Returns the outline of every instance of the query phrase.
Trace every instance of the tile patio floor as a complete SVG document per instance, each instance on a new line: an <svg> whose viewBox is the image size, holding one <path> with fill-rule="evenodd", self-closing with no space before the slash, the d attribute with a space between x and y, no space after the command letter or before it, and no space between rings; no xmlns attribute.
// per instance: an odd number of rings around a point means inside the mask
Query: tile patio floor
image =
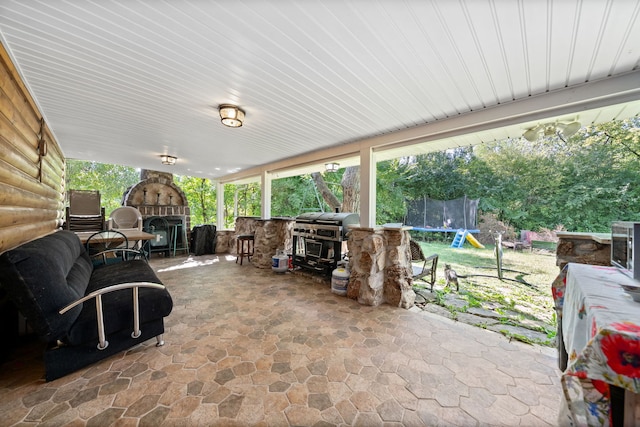
<svg viewBox="0 0 640 427"><path fill-rule="evenodd" d="M23 344L0 369L0 425L136 426L249 425L270 426L393 425L419 426L556 425L561 393L555 350L511 341L496 333L446 319L420 310L406 310L389 306L369 307L331 293L329 285L298 274L280 274L234 263L234 257L211 255L196 257L159 258L150 261L174 297L174 310L166 320L165 346L156 349L154 340L55 381L45 383L39 343Z"/></svg>

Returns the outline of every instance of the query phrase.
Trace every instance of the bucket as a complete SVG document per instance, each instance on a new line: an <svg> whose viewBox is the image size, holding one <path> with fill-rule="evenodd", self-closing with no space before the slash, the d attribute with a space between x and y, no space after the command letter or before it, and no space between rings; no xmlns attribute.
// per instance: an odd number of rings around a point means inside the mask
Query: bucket
<svg viewBox="0 0 640 427"><path fill-rule="evenodd" d="M272 271L279 273L284 273L288 271L289 263L289 256L283 253L278 253L272 257Z"/></svg>
<svg viewBox="0 0 640 427"><path fill-rule="evenodd" d="M350 272L343 267L339 267L334 269L332 273L331 286L331 292L335 294L343 296L347 294L347 287L349 282Z"/></svg>

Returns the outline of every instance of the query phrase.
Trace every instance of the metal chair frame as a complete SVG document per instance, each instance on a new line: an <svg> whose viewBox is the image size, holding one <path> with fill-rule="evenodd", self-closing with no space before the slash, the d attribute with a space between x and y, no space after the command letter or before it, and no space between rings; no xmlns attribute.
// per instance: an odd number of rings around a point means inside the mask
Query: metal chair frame
<svg viewBox="0 0 640 427"><path fill-rule="evenodd" d="M98 265L130 260L135 259L142 259L147 260L145 252L141 250L129 246L129 242L126 236L118 230L104 230L95 233L88 238L85 246L94 265Z"/></svg>
<svg viewBox="0 0 640 427"><path fill-rule="evenodd" d="M96 190L68 190L67 194L69 204L65 209L65 229L73 231L97 231L105 229L105 212L104 207L101 207L101 199L100 192Z"/></svg>
<svg viewBox="0 0 640 427"><path fill-rule="evenodd" d="M438 254L433 254L427 257L426 258L419 244L413 240L410 240L411 259L412 263L417 262L422 262L422 266L416 266L412 265L413 271L413 280L420 280L429 283L431 292L433 292L433 287L436 280L436 275L438 260Z"/></svg>

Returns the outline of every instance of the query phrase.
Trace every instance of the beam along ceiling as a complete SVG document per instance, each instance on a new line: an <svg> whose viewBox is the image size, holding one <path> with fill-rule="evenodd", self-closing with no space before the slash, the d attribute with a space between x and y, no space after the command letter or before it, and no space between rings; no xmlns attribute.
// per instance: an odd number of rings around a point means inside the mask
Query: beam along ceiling
<svg viewBox="0 0 640 427"><path fill-rule="evenodd" d="M229 1L0 0L0 36L68 158L105 162L209 178L241 177L261 168L290 169L297 164L321 165L326 158L345 156L365 141L394 142L395 136L411 133L410 143L396 145L388 154L401 155L416 150L420 152L521 135L524 130L552 117L536 106L556 93L580 87L588 102L587 85L627 76L621 88L615 83L604 89L619 92L610 100L600 94L592 109L587 101L571 110L557 111L564 119L578 118L583 125L639 114L640 2L628 0L552 0L544 1L482 0L407 0ZM221 125L217 110L219 104L234 104L246 111L245 125L234 129ZM465 132L464 123L482 123L482 113L508 111L511 104L527 107L523 113L506 124L492 119ZM174 166L161 165L162 153L179 158ZM450 123L459 130L446 133Z"/></svg>

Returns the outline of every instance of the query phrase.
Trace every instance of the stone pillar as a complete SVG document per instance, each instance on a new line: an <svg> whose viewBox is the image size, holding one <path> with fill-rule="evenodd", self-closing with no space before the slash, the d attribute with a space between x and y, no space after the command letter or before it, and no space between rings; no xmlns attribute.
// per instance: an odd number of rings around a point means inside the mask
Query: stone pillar
<svg viewBox="0 0 640 427"><path fill-rule="evenodd" d="M385 269L384 292L385 300L388 304L404 308L411 308L414 304L416 295L412 288L412 275L410 246L409 244L411 237L408 232L408 229L389 229L385 228L384 233L386 244L386 264Z"/></svg>
<svg viewBox="0 0 640 427"><path fill-rule="evenodd" d="M410 237L408 231L411 227L402 228L352 228L348 236L348 243L351 274L346 296L358 300L360 304L375 306L385 303L404 308L409 308L414 305L415 294L412 288L412 278L411 257L409 245Z"/></svg>
<svg viewBox="0 0 640 427"><path fill-rule="evenodd" d="M377 306L384 302L384 270L386 263L386 254L384 242L384 236L381 231L369 228L357 228L349 230L348 246L349 252L350 278L346 294L350 298L357 299L360 304L373 306Z"/></svg>

